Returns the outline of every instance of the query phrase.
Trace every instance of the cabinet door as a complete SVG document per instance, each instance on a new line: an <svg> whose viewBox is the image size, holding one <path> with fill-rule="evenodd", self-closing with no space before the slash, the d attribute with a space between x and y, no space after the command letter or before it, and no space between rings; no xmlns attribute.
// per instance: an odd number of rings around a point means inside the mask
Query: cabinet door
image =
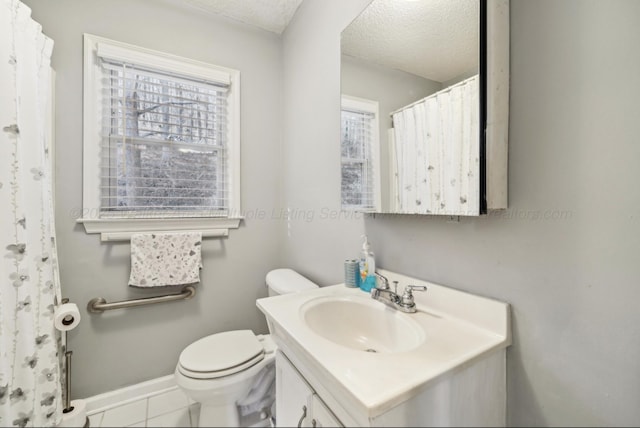
<svg viewBox="0 0 640 428"><path fill-rule="evenodd" d="M286 357L279 350L276 355L276 426L281 427L286 427L311 426L311 398L314 392Z"/></svg>
<svg viewBox="0 0 640 428"><path fill-rule="evenodd" d="M333 413L320 398L317 394L314 393L311 400L311 416L312 414L311 425L313 427L344 427L341 423Z"/></svg>

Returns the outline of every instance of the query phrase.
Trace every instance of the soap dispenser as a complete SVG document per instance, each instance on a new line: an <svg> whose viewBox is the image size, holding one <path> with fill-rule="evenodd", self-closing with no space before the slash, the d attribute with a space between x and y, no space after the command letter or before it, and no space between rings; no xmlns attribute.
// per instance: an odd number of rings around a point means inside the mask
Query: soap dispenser
<svg viewBox="0 0 640 428"><path fill-rule="evenodd" d="M368 292L372 289L376 287L375 264L375 259L366 235L363 235L364 241L360 257L359 264L361 279L360 284L360 288L364 291Z"/></svg>

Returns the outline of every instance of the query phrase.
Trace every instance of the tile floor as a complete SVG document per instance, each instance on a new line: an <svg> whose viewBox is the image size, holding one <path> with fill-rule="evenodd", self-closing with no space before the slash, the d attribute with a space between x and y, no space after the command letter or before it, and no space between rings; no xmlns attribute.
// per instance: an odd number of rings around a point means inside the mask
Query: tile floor
<svg viewBox="0 0 640 428"><path fill-rule="evenodd" d="M179 389L175 387L152 396L127 402L107 410L99 412L88 412L91 427L197 427L199 410L199 404L193 402Z"/></svg>

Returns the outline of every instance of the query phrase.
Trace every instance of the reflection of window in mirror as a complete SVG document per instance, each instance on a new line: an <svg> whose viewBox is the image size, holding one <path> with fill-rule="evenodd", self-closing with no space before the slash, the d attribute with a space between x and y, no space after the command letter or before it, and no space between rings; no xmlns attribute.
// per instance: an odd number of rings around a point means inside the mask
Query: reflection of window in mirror
<svg viewBox="0 0 640 428"><path fill-rule="evenodd" d="M342 95L341 120L341 205L343 209L370 212L380 211L380 171L379 148L379 122L378 102L361 98Z"/></svg>

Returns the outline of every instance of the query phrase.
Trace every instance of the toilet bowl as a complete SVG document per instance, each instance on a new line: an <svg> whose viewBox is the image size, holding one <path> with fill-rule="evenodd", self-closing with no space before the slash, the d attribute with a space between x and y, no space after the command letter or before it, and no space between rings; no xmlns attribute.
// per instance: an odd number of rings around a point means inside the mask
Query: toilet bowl
<svg viewBox="0 0 640 428"><path fill-rule="evenodd" d="M256 400L260 416L265 419L269 417L273 401L269 402L269 391L273 396L273 385L275 373L274 365L276 346L269 335L256 335L250 330L233 330L210 335L195 341L184 349L180 355L174 374L177 385L193 400L200 403L199 426L238 427L239 423L238 405L249 396ZM292 293L317 288L318 286L291 269L275 269L266 275L269 296ZM266 394L265 400L253 395Z"/></svg>

